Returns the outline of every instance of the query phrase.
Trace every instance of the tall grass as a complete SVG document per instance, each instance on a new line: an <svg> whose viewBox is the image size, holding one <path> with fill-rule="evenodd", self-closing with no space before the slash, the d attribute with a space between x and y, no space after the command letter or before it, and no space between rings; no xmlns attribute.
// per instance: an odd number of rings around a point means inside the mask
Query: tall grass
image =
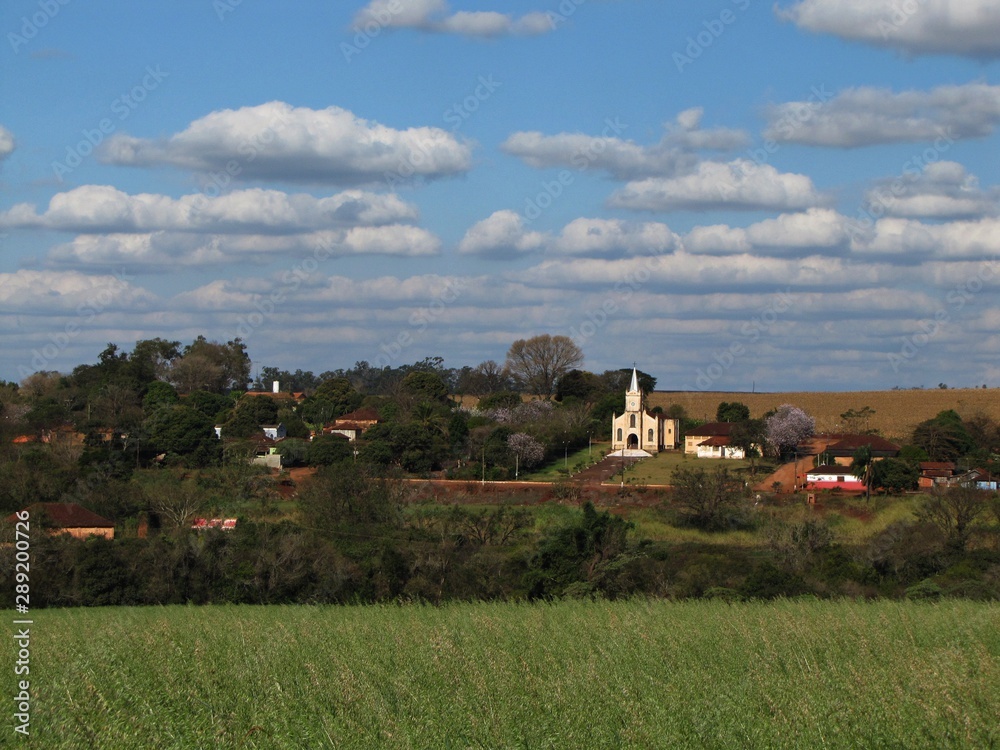
<svg viewBox="0 0 1000 750"><path fill-rule="evenodd" d="M131 609L48 610L36 614L32 641L33 743L36 747L467 748L799 748L803 747L986 748L1000 745L1000 606L950 600L940 604L795 601L730 605L718 602L641 602L357 607L186 607ZM6 647L0 668L10 676L13 648Z"/></svg>

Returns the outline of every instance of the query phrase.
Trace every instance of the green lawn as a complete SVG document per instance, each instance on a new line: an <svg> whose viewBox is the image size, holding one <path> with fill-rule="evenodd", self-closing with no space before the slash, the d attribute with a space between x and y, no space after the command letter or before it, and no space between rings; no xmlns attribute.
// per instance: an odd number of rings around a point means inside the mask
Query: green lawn
<svg viewBox="0 0 1000 750"><path fill-rule="evenodd" d="M699 458L677 451L675 452L662 452L651 458L642 460L626 471L626 481L635 484L660 485L670 484L674 470L680 467L694 467L712 470L718 467L724 467L734 471L742 471L749 468L749 462L744 460ZM774 469L758 463L758 478L763 478Z"/></svg>
<svg viewBox="0 0 1000 750"><path fill-rule="evenodd" d="M731 605L716 601L567 602L554 604L457 604L448 606L103 608L37 611L32 628L30 746L50 748L637 748L987 748L1000 746L1000 606L966 601L935 603L802 600ZM2 648L0 670L12 676L15 648Z"/></svg>

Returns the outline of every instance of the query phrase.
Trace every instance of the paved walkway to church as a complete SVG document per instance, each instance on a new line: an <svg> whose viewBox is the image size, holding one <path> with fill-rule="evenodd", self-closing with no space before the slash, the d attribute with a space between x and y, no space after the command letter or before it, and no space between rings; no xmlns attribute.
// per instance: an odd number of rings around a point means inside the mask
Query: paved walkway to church
<svg viewBox="0 0 1000 750"><path fill-rule="evenodd" d="M625 458L609 456L596 464L572 476L570 480L586 484L599 484L610 481L612 476L621 472L623 463L627 469L641 459L635 458Z"/></svg>

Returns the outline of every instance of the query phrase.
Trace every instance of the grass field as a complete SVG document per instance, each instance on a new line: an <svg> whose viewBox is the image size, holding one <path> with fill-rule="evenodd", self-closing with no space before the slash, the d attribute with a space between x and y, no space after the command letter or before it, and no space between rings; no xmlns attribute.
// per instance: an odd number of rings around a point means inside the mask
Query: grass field
<svg viewBox="0 0 1000 750"><path fill-rule="evenodd" d="M31 646L31 746L50 748L323 748L843 748L986 748L1000 745L1000 606L976 603L824 602L811 600L729 605L719 602L645 602L357 607L234 607L50 610L35 612ZM0 671L12 676L13 647L7 646L0 660Z"/></svg>

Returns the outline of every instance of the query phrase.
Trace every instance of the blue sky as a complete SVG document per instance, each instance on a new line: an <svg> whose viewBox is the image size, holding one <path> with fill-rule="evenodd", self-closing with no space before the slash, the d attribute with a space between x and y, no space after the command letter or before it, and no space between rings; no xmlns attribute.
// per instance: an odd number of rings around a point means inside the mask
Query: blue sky
<svg viewBox="0 0 1000 750"><path fill-rule="evenodd" d="M778 390L1000 385L999 233L1000 3L995 0L819 0L672 2L637 0L517 0L500 4L414 0L333 3L189 0L161 4L37 0L7 3L1 14L0 126L0 378L18 381L37 369L64 370L95 358L109 340L127 348L140 338L245 340L255 365L323 371L363 361L395 366L438 355L453 367L503 359L512 341L541 333L571 335L583 349L586 368L597 371L638 363L663 389Z"/></svg>

